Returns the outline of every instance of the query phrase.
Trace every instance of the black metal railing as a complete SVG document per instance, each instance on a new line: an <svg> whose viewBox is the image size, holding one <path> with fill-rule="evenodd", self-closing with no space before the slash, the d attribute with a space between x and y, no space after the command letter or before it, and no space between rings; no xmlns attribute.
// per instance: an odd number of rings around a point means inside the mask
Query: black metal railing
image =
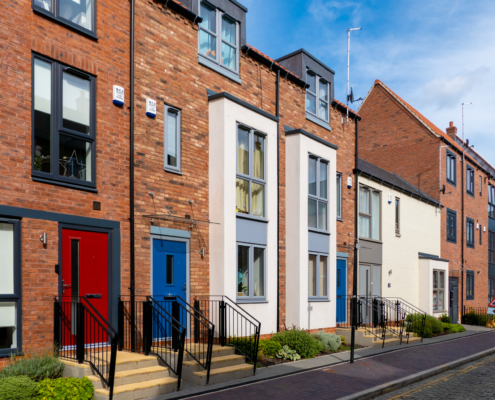
<svg viewBox="0 0 495 400"><path fill-rule="evenodd" d="M109 389L109 399L113 398L115 372L118 338L118 333L85 297L67 297L63 296L54 300L54 341L60 357L72 360L79 363L88 362Z"/></svg>
<svg viewBox="0 0 495 400"><path fill-rule="evenodd" d="M461 317L461 323L463 324L470 325L485 326L490 323L495 319L495 315L487 313L488 307L480 307L464 306L463 311Z"/></svg>
<svg viewBox="0 0 495 400"><path fill-rule="evenodd" d="M210 321L214 323L217 328L214 333L214 341L222 346L230 346L234 347L237 353L246 357L247 361L253 363L253 376L256 372L257 358L261 324L258 320L244 310L227 296L219 295L209 295L211 296L197 298L195 302L195 308Z"/></svg>
<svg viewBox="0 0 495 400"><path fill-rule="evenodd" d="M144 353L145 355L154 354L178 377L177 390L180 390L184 347L187 328L179 322L176 318L157 302L149 296L136 296L131 300L130 296L120 296L119 301L119 330L120 334L119 350Z"/></svg>
<svg viewBox="0 0 495 400"><path fill-rule="evenodd" d="M215 325L204 316L199 310L199 304L196 299L194 307L192 306L179 296L149 296L158 304L170 314L178 321L187 328L186 340L184 346L184 351L202 367L207 373L206 382L208 385L211 366L212 351Z"/></svg>
<svg viewBox="0 0 495 400"><path fill-rule="evenodd" d="M394 313L396 325L401 327L401 344L405 337L406 340L406 344L408 344L411 332L412 324L415 323L419 326L419 332L415 332L421 337L421 341L423 341L424 331L426 323L427 313L403 299L398 297L390 297L386 298L381 298L382 300L392 304L396 307Z"/></svg>

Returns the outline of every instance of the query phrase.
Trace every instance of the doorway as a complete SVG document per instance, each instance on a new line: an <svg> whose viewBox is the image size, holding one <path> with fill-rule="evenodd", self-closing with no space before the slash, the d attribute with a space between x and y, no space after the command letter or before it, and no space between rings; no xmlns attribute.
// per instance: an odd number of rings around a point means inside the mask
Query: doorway
<svg viewBox="0 0 495 400"><path fill-rule="evenodd" d="M337 309L336 313L337 323L345 323L347 319L347 259L337 259L337 277L336 281L337 289Z"/></svg>
<svg viewBox="0 0 495 400"><path fill-rule="evenodd" d="M452 323L459 323L458 319L459 317L458 294L458 278L450 276L449 279L449 315Z"/></svg>

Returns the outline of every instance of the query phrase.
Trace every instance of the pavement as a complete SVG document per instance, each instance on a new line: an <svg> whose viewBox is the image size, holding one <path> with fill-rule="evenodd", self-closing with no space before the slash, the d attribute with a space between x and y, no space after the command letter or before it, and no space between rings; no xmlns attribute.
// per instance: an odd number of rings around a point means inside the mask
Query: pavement
<svg viewBox="0 0 495 400"><path fill-rule="evenodd" d="M272 399L276 398L293 399L344 399L373 398L393 388L400 388L406 385L432 376L471 361L476 358L495 353L495 331L484 327L465 326L466 332L441 336L412 344L406 344L382 349L378 347L359 349L355 351L355 364L348 363L350 352L345 352L258 369L255 376L205 387L184 382L181 391L152 398L156 400L194 398L199 400L248 399Z"/></svg>

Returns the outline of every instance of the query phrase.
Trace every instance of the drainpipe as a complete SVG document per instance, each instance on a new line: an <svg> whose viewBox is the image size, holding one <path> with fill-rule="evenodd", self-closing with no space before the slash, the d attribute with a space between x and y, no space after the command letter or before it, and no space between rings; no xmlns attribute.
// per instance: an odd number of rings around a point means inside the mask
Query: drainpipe
<svg viewBox="0 0 495 400"><path fill-rule="evenodd" d="M280 178L280 168L279 164L280 160L280 152L279 129L279 121L277 121L277 332L281 331L280 330L280 265L280 231L279 233L280 225L280 215L279 208L280 200L279 196ZM279 119L279 111L280 73L280 69L277 70L276 87L276 115Z"/></svg>
<svg viewBox="0 0 495 400"><path fill-rule="evenodd" d="M358 161L359 156L358 151L358 118L355 116L355 171L355 221L354 244L355 242L354 251L353 282L353 291L351 317L351 346L350 363L354 363L355 334L355 326L354 321L357 321L357 316L353 314L357 311L357 284L358 262L359 251L358 246L359 242L358 229L358 222L359 214L358 205L359 187L358 178L359 180Z"/></svg>
<svg viewBox="0 0 495 400"><path fill-rule="evenodd" d="M462 185L461 184L462 191L462 228L461 241L462 239L461 247L462 251L461 252L462 261L461 262L462 267L461 272L461 316L464 311L464 286L465 254L465 238L464 240L465 232L465 198L464 194L465 188L464 190L465 169L466 171L465 164L465 152L464 133L463 136L463 142L462 165L461 177Z"/></svg>

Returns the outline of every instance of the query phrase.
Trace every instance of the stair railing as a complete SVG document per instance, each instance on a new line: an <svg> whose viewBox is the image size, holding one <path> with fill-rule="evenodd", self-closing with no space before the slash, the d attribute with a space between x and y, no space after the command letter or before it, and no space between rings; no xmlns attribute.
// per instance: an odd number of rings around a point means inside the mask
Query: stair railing
<svg viewBox="0 0 495 400"><path fill-rule="evenodd" d="M388 323L388 315L389 309L387 308L385 303L372 296L358 296L357 303L357 328L361 328L369 334L382 341L382 348L384 347L386 336L386 327ZM352 296L350 296L351 304L352 302Z"/></svg>
<svg viewBox="0 0 495 400"><path fill-rule="evenodd" d="M109 389L109 399L113 398L117 348L118 340L118 333L85 297L78 297L63 296L54 299L54 341L60 357L78 362L80 364L85 362L89 363L98 376Z"/></svg>
<svg viewBox="0 0 495 400"><path fill-rule="evenodd" d="M426 322L427 313L403 299L398 297L393 297L389 298L381 298L385 301L389 301L395 303L396 313L400 316L402 325L403 335L407 340L405 344L408 344L410 336L410 332L409 325L413 322L419 320L421 328L419 333L418 333L421 338L421 342L423 341L424 333ZM401 344L402 342L402 336L401 338Z"/></svg>

